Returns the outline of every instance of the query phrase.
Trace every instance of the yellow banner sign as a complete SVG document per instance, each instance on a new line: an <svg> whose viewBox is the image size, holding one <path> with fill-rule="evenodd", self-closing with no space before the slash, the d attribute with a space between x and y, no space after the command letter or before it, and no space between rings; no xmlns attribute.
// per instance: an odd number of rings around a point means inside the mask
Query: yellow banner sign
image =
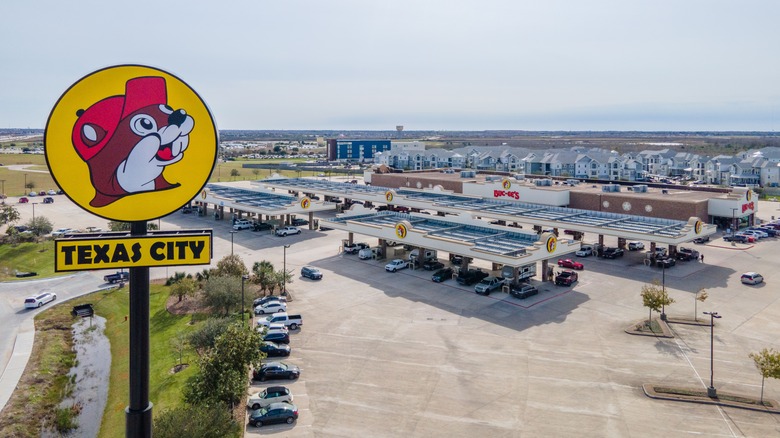
<svg viewBox="0 0 780 438"><path fill-rule="evenodd" d="M138 267L149 267L210 264L212 255L212 238L210 234L164 236L159 235L113 238L59 239L55 241L55 272Z"/></svg>

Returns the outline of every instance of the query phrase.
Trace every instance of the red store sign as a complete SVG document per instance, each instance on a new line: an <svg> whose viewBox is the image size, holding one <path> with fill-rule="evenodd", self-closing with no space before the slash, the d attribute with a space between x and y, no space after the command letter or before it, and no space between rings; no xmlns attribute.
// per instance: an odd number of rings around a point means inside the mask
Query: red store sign
<svg viewBox="0 0 780 438"><path fill-rule="evenodd" d="M519 192L517 191L495 190L494 191L494 198L505 197L510 197L514 199L519 200Z"/></svg>
<svg viewBox="0 0 780 438"><path fill-rule="evenodd" d="M754 210L754 202L750 202L748 203L742 204L742 213L744 213L748 210Z"/></svg>

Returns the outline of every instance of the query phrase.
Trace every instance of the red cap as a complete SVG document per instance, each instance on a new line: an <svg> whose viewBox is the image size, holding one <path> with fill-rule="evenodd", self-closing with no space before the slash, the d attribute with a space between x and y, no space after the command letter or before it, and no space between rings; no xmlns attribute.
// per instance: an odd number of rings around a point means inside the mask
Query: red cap
<svg viewBox="0 0 780 438"><path fill-rule="evenodd" d="M150 105L167 103L167 95L165 79L161 77L140 77L128 80L126 84L126 91L124 96L112 96L97 102L84 111L78 111L78 119L74 125L72 133L72 142L77 152L86 162L99 152L106 145L113 135L120 121L139 109Z"/></svg>

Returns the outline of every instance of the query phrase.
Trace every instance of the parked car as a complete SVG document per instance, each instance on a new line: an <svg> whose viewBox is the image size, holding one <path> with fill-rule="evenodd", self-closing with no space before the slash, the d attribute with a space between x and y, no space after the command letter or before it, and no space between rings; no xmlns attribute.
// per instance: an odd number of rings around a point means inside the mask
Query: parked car
<svg viewBox="0 0 780 438"><path fill-rule="evenodd" d="M234 223L232 228L235 230L240 230L249 229L253 228L253 224L250 220L238 220Z"/></svg>
<svg viewBox="0 0 780 438"><path fill-rule="evenodd" d="M660 257L656 258L655 265L656 267L660 267L666 269L666 268L670 268L676 265L676 262L674 258L667 256L663 257Z"/></svg>
<svg viewBox="0 0 780 438"><path fill-rule="evenodd" d="M254 310L255 315L271 314L279 312L286 312L287 309L286 302L276 301L270 301L263 304L256 306Z"/></svg>
<svg viewBox="0 0 780 438"><path fill-rule="evenodd" d="M747 243L753 243L757 241L758 239L757 237L753 235L741 232L734 235L736 236L740 236L744 238Z"/></svg>
<svg viewBox="0 0 780 438"><path fill-rule="evenodd" d="M47 192L46 194L46 191L42 191L44 190L38 192L39 197L40 196L46 196Z"/></svg>
<svg viewBox="0 0 780 438"><path fill-rule="evenodd" d="M254 370L253 375L253 380L263 381L277 379L297 379L300 375L300 370L297 366L283 362L266 362L258 369Z"/></svg>
<svg viewBox="0 0 780 438"><path fill-rule="evenodd" d="M679 260L687 261L694 260L698 260L700 256L699 252L690 248L684 247L679 247L677 251L676 258Z"/></svg>
<svg viewBox="0 0 780 438"><path fill-rule="evenodd" d="M643 250L645 247L644 243L640 241L633 241L628 243L628 248L630 251Z"/></svg>
<svg viewBox="0 0 780 438"><path fill-rule="evenodd" d="M45 204L49 204L54 203L54 199L52 197L48 196L47 196L43 198L43 203Z"/></svg>
<svg viewBox="0 0 780 438"><path fill-rule="evenodd" d="M271 315L263 319L261 319L256 323L260 326L270 327L274 324L282 324L292 330L296 330L300 326L302 325L302 316L298 314L288 314L285 312L279 312Z"/></svg>
<svg viewBox="0 0 780 438"><path fill-rule="evenodd" d="M258 298L253 301L253 308L271 301L278 301L285 302L286 304L287 300L286 297L280 296L276 296L270 295L272 296L267 296Z"/></svg>
<svg viewBox="0 0 780 438"><path fill-rule="evenodd" d="M27 297L24 302L25 308L38 308L52 301L56 300L57 296L55 293L46 292L35 296Z"/></svg>
<svg viewBox="0 0 780 438"><path fill-rule="evenodd" d="M289 334L287 331L279 330L268 330L263 336L262 341L273 342L279 344L289 344L290 340Z"/></svg>
<svg viewBox="0 0 780 438"><path fill-rule="evenodd" d="M125 282L129 281L129 272L122 271L112 274L108 274L103 277L104 282L111 284L114 284L120 282Z"/></svg>
<svg viewBox="0 0 780 438"><path fill-rule="evenodd" d="M503 279L492 276L484 277L480 282L476 284L474 289L476 294L485 295L489 295L493 291L497 290L501 287L503 283Z"/></svg>
<svg viewBox="0 0 780 438"><path fill-rule="evenodd" d="M572 268L570 269L582 270L584 269L584 265L582 263L568 259L559 259L557 263L559 267Z"/></svg>
<svg viewBox="0 0 780 438"><path fill-rule="evenodd" d="M453 272L453 268L446 267L435 272L431 277L432 281L437 282L442 282L452 278Z"/></svg>
<svg viewBox="0 0 780 438"><path fill-rule="evenodd" d="M395 272L401 269L405 269L408 268L408 262L404 260L400 259L394 259L389 263L385 265L385 270L389 272Z"/></svg>
<svg viewBox="0 0 780 438"><path fill-rule="evenodd" d="M454 265L460 266L461 265L463 261L463 257L458 255L450 255L450 259L449 257L450 262Z"/></svg>
<svg viewBox="0 0 780 438"><path fill-rule="evenodd" d="M729 242L747 243L751 240L756 240L753 238L747 238L749 237L744 235L738 234L733 234L731 235L727 235L723 236L723 240Z"/></svg>
<svg viewBox="0 0 780 438"><path fill-rule="evenodd" d="M58 193L55 190L51 189L47 191L47 194L50 195L55 195Z"/></svg>
<svg viewBox="0 0 780 438"><path fill-rule="evenodd" d="M435 260L429 260L422 264L423 269L426 270L431 271L435 271L443 268L444 264Z"/></svg>
<svg viewBox="0 0 780 438"><path fill-rule="evenodd" d="M575 255L579 257L587 257L593 255L593 249L591 246L583 245L580 249L575 252Z"/></svg>
<svg viewBox="0 0 780 438"><path fill-rule="evenodd" d="M538 289L532 285L526 284L522 284L517 286L510 289L510 295L516 298L520 299L524 299L538 294Z"/></svg>
<svg viewBox="0 0 780 438"><path fill-rule="evenodd" d="M344 245L344 252L347 254L358 254L359 250L370 248L370 245L366 243L360 242L362 243L349 243Z"/></svg>
<svg viewBox="0 0 780 438"><path fill-rule="evenodd" d="M263 222L254 222L253 225L252 231L262 231L269 230L273 229L273 225L269 223Z"/></svg>
<svg viewBox="0 0 780 438"><path fill-rule="evenodd" d="M696 238L693 241L693 243L700 244L702 244L709 241L710 240L710 236L708 235L706 236L704 236Z"/></svg>
<svg viewBox="0 0 780 438"><path fill-rule="evenodd" d="M29 199L26 197L20 197L18 201L20 203L29 203Z"/></svg>
<svg viewBox="0 0 780 438"><path fill-rule="evenodd" d="M578 274L573 271L566 270L559 273L555 278L555 284L562 286L569 286L578 281Z"/></svg>
<svg viewBox="0 0 780 438"><path fill-rule="evenodd" d="M268 424L283 423L292 424L298 419L298 409L294 404L286 403L272 403L266 407L255 410L250 414L248 422L250 426L259 427Z"/></svg>
<svg viewBox="0 0 780 438"><path fill-rule="evenodd" d="M283 386L271 386L261 391L251 395L247 398L247 408L254 410L256 410L274 403L293 403L293 396L290 390Z"/></svg>
<svg viewBox="0 0 780 438"><path fill-rule="evenodd" d="M776 228L768 227L761 226L756 228L759 231L761 231L768 234L769 237L776 237L779 231Z"/></svg>
<svg viewBox="0 0 780 438"><path fill-rule="evenodd" d="M287 357L291 354L291 349L289 345L279 344L269 341L263 341L260 347L260 351L266 354L266 357Z"/></svg>
<svg viewBox="0 0 780 438"><path fill-rule="evenodd" d="M456 278L457 283L459 284L468 286L473 285L480 281L484 278L490 276L487 272L477 269L471 269L467 270L461 270Z"/></svg>
<svg viewBox="0 0 780 438"><path fill-rule="evenodd" d="M183 206L180 211L181 211L182 214L190 214L192 213L194 209L192 207L188 206Z"/></svg>
<svg viewBox="0 0 780 438"><path fill-rule="evenodd" d="M28 196L31 197L35 197L37 196L37 192L33 191L32 191L28 193Z"/></svg>
<svg viewBox="0 0 780 438"><path fill-rule="evenodd" d="M284 226L286 227L278 228L275 233L278 236L282 236L287 237L285 236L292 235L301 234L301 232L300 228L293 226Z"/></svg>
<svg viewBox="0 0 780 438"><path fill-rule="evenodd" d="M742 231L742 234L755 237L757 239L755 240L766 238L768 237L768 234L762 231L760 231L753 229L749 229Z"/></svg>
<svg viewBox="0 0 780 438"><path fill-rule="evenodd" d="M613 259L624 256L624 252L622 249L618 248L605 248L602 253L601 257L608 259Z"/></svg>
<svg viewBox="0 0 780 438"><path fill-rule="evenodd" d="M57 236L62 236L66 234L68 234L74 231L76 231L70 228L59 228L53 231L52 231L51 235L56 237Z"/></svg>
<svg viewBox="0 0 780 438"><path fill-rule="evenodd" d="M301 218L294 218L291 222L292 225L295 226L304 226L309 224L309 221Z"/></svg>
<svg viewBox="0 0 780 438"><path fill-rule="evenodd" d="M765 280L761 274L754 272L747 272L741 275L741 282L744 284L755 285L763 282Z"/></svg>
<svg viewBox="0 0 780 438"><path fill-rule="evenodd" d="M301 268L301 276L305 278L309 278L313 280L317 280L322 279L323 275L321 271L315 267L309 266L305 266Z"/></svg>

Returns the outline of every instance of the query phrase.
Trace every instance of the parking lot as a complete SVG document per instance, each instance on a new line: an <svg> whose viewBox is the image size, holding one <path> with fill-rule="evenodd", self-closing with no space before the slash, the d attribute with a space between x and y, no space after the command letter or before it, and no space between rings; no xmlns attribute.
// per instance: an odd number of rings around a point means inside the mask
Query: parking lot
<svg viewBox="0 0 780 438"><path fill-rule="evenodd" d="M247 435L306 436L589 436L776 436L780 430L777 416L750 411L653 400L644 396L641 384L656 383L704 388L710 384L710 327L674 325L675 339L630 336L622 330L648 316L639 294L642 285L662 277L661 269L645 266L641 250L614 260L577 258L586 265L572 288L543 284L539 295L520 301L499 292L483 297L451 280L439 285L430 281L431 271L384 272L385 261L364 261L338 252L344 231L305 231L299 236L280 237L244 230L234 235L234 249L250 267L254 261L271 260L278 269L283 263L282 243L288 244L286 267L296 272L289 311L304 314L304 327L292 336L290 362L302 367L301 377L292 383L276 381L252 385L251 392L276 383L290 386L301 416L295 424L247 428ZM714 386L720 391L759 396L761 379L748 354L766 347L779 348L776 335L780 330L780 304L777 291L779 238L771 238L753 245L731 244L716 238L704 245L690 245L705 254L705 262L681 262L665 272L665 287L677 302L665 309L669 316L694 317L694 293L705 287L710 297L697 308L722 314L715 328ZM162 228L215 228L215 261L232 250L228 222L178 213L162 219ZM740 285L739 276L745 271L761 271L767 282L757 286ZM296 276L303 265L317 266L325 275L319 282ZM767 379L764 397L780 400L780 381ZM767 218L777 212L776 204L761 202L759 216ZM55 227L74 225L71 218L52 217ZM87 216L83 224L104 226L103 220ZM155 269L151 276L164 277L165 269ZM69 202L57 196L55 207ZM202 267L177 269L198 271Z"/></svg>

